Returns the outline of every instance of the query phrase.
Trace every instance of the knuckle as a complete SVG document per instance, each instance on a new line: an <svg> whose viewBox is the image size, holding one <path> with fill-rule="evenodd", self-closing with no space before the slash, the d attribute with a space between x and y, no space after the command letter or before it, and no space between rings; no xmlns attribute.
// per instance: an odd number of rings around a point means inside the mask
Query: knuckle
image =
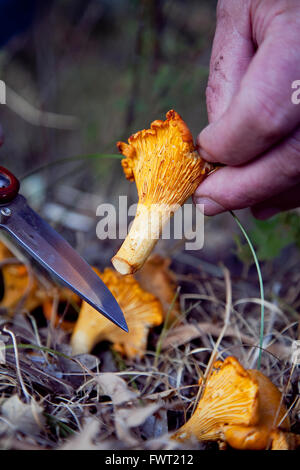
<svg viewBox="0 0 300 470"><path fill-rule="evenodd" d="M298 164L299 164L300 154L300 129L299 129L289 138L288 145L292 153L296 156Z"/></svg>
<svg viewBox="0 0 300 470"><path fill-rule="evenodd" d="M209 119L210 120L215 110L218 97L219 93L217 88L216 88L212 82L212 80L210 80L206 89L206 99L207 111Z"/></svg>
<svg viewBox="0 0 300 470"><path fill-rule="evenodd" d="M217 5L217 9L216 13L217 19L218 22L224 20L224 18L228 17L229 15L228 4L229 2L225 0L219 0Z"/></svg>
<svg viewBox="0 0 300 470"><path fill-rule="evenodd" d="M286 118L285 114L282 109L274 99L270 97L266 94L261 96L258 93L255 99L251 100L250 109L250 118L253 123L255 123L255 127L259 130L259 135L266 140L271 142L277 139L282 135L286 126Z"/></svg>
<svg viewBox="0 0 300 470"><path fill-rule="evenodd" d="M300 130L297 130L287 141L284 145L285 149L284 147L281 152L280 146L279 149L277 161L278 171L287 179L292 182L298 182L300 177Z"/></svg>
<svg viewBox="0 0 300 470"><path fill-rule="evenodd" d="M223 202L223 206L227 209L242 209L248 207L252 205L256 202L256 197L245 186L241 180L241 184L236 180L233 188L222 195Z"/></svg>

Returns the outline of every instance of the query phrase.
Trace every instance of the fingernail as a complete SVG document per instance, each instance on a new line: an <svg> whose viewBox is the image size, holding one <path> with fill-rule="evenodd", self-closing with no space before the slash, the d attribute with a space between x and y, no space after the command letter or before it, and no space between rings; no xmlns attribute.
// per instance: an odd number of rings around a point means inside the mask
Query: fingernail
<svg viewBox="0 0 300 470"><path fill-rule="evenodd" d="M267 207L269 208L264 208L260 209L252 208L252 212L255 218L262 220L264 220L268 219L277 214L281 211L281 209L273 207Z"/></svg>
<svg viewBox="0 0 300 470"><path fill-rule="evenodd" d="M194 202L195 204L197 209L205 215L210 216L218 214L225 211L226 210L223 206L211 199L206 197L196 197L194 198Z"/></svg>

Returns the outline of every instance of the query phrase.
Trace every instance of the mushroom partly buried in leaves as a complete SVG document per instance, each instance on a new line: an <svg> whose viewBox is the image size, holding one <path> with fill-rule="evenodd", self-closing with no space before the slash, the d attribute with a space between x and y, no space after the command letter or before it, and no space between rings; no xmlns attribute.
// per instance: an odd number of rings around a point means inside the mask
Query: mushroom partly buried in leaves
<svg viewBox="0 0 300 470"><path fill-rule="evenodd" d="M122 164L126 178L136 183L139 200L137 206L136 215L131 228L124 242L118 252L113 258L112 262L116 270L123 274L133 273L140 269L153 249L161 233L164 226L170 219L173 213L192 195L199 184L213 167L202 159L197 152L193 142L193 137L187 126L178 113L171 109L167 114L165 121L159 120L152 122L150 129L140 131L134 134L128 139L128 143L118 142L117 145L120 151L126 158L122 160Z"/></svg>
<svg viewBox="0 0 300 470"><path fill-rule="evenodd" d="M182 442L193 438L202 441L217 441L229 444L232 448L254 450L290 448L300 443L297 436L289 432L290 425L286 410L282 404L281 393L277 388L264 374L257 370L245 370L234 357L227 357L224 362L218 361L214 364L214 371L205 385L204 392L193 415L171 438Z"/></svg>
<svg viewBox="0 0 300 470"><path fill-rule="evenodd" d="M67 288L54 286L52 283L38 277L35 272L26 265L16 259L9 249L4 243L0 242L0 254L1 272L3 280L3 295L0 303L0 307L6 310L8 314L13 315L18 308L22 311L33 312L37 307L42 307L44 315L48 320L52 320L53 313L54 299L58 300L58 306L62 305L66 306L69 303L78 305L80 301L79 297ZM65 321L54 314L54 324L59 325L65 330L70 331L76 322Z"/></svg>
<svg viewBox="0 0 300 470"><path fill-rule="evenodd" d="M102 274L96 269L94 269L99 276L114 296L122 309L128 325L129 333L124 332L117 326L107 319L85 302L83 302L71 339L71 343L73 354L87 353L91 351L96 344L104 340L112 342L115 350L128 357L132 358L137 356L141 357L145 354L147 343L149 329L162 323L163 319L163 315L161 303L155 296L144 290L140 286L133 276L128 276L124 277L110 268L106 268Z"/></svg>
<svg viewBox="0 0 300 470"><path fill-rule="evenodd" d="M3 281L3 296L0 302L0 307L1 307L7 310L8 314L13 314L18 307L20 307L24 310L31 311L40 305L44 301L47 296L46 291L39 284L33 272L29 271L28 267L17 260L4 243L0 242L0 261L2 265L1 270Z"/></svg>
<svg viewBox="0 0 300 470"><path fill-rule="evenodd" d="M0 306L4 308L11 314L15 312L16 308L20 307L24 310L28 311L32 311L42 303L46 297L46 292L40 288L34 275L28 272L27 266L20 264L21 265L13 264L5 265L2 270L4 289L4 295L0 303Z"/></svg>

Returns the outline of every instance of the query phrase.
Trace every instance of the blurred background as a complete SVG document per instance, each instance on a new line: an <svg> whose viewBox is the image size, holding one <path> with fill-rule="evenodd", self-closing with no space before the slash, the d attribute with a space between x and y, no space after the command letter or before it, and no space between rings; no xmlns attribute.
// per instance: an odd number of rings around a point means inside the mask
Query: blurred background
<svg viewBox="0 0 300 470"><path fill-rule="evenodd" d="M163 119L167 111L173 108L181 114L195 136L207 122L205 95L211 46L215 27L215 0L185 2L181 0L55 0L47 2L28 0L1 0L0 9L0 77L7 85L7 104L0 107L0 120L4 133L5 143L1 149L1 162L22 178L22 190L30 200L31 204L53 223L70 231L65 236L72 240L91 262L107 262L117 245L107 244L106 248L96 240L96 206L102 202L117 203L119 194L129 194L132 202L136 202L135 186L125 180L119 158L102 158L101 154L117 154L116 141L129 138L131 133L149 126L152 120ZM85 241L80 248L80 239ZM85 245L88 238L91 244Z"/></svg>

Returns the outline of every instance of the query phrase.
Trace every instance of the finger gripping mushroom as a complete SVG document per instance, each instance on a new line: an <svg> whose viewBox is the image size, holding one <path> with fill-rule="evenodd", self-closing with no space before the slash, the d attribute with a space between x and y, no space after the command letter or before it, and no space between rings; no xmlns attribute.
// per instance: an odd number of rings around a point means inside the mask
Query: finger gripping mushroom
<svg viewBox="0 0 300 470"><path fill-rule="evenodd" d="M178 208L192 195L199 184L212 167L200 157L193 143L193 139L188 127L177 112L171 110L167 113L165 121L157 120L152 123L150 129L140 131L134 134L129 138L128 143L118 142L117 145L121 153L127 158L122 159L122 164L126 178L136 182L137 190L139 198L135 218L131 228L122 246L112 260L115 269L122 274L130 274L140 269L153 249L161 234L163 227Z"/></svg>
<svg viewBox="0 0 300 470"><path fill-rule="evenodd" d="M214 371L205 386L204 392L193 415L172 437L177 440L182 441L194 438L200 441L212 440L227 443L232 447L238 449L260 450L269 448L276 449L287 447L296 441L289 432L289 420L285 408L282 404L282 397L280 392L277 388L264 374L256 370L245 370L234 357L227 357L224 362L216 362Z"/></svg>

